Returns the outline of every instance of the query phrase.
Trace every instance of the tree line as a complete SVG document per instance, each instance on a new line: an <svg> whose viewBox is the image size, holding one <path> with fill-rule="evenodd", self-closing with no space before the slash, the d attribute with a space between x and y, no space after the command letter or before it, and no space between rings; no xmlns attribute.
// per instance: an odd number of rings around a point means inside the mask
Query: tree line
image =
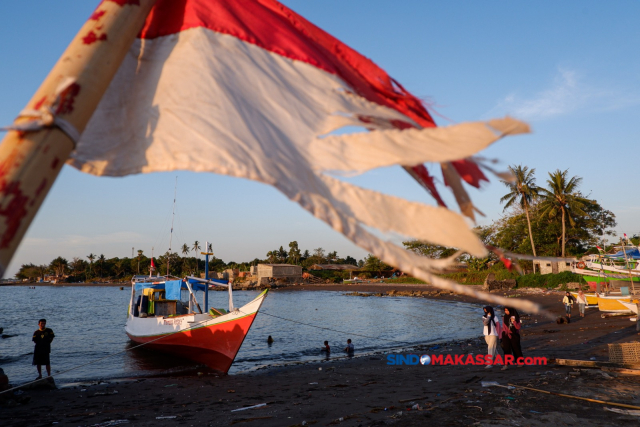
<svg viewBox="0 0 640 427"><path fill-rule="evenodd" d="M576 256L597 252L596 246L605 244L606 236L614 236L613 228L617 225L614 213L602 207L597 201L582 193L579 188L583 178L576 176L570 176L568 170L556 170L549 173L544 186L538 186L536 182L535 169L520 165L509 166L514 178L512 181L502 181L508 191L499 201L504 205L503 216L487 226L476 226L476 230L483 243L516 253L555 257ZM406 248L422 255L434 258L444 258L454 254L457 249L433 245L413 240L403 242ZM482 269L492 258L478 259L468 256L463 259L468 263L470 269ZM530 266L531 262L523 264Z"/></svg>
<svg viewBox="0 0 640 427"><path fill-rule="evenodd" d="M49 275L59 276L69 276L69 281L92 281L104 279L126 280L135 275L145 275L149 274L151 263L151 258L144 254L144 250L137 250L137 256L120 258L107 258L102 254L98 255L91 253L83 257L75 257L70 261L63 257L57 257L48 264L37 265L32 263L22 265L15 277L20 280L42 278ZM227 269L237 269L241 271L249 271L250 267L262 263L270 264L279 263L285 263L297 265L308 268L315 264L349 264L361 267L365 265L365 260L357 260L350 256L342 257L338 256L337 251L326 251L322 248L317 248L312 251L300 249L297 241L291 241L288 246L288 251L281 246L277 249L268 251L264 259L256 258L252 260L238 263L234 261L225 262L221 259L210 255L209 262L209 270L213 272L221 272ZM199 253L202 249L200 242L196 241L191 245L184 243L180 248L181 255L174 251L169 250L163 254L153 258L157 274L166 275L168 270L170 275L181 277L189 275L198 275L205 270L205 258ZM212 253L211 243L206 251Z"/></svg>
<svg viewBox="0 0 640 427"><path fill-rule="evenodd" d="M502 181L508 191L499 201L504 205L504 215L489 225L476 227L476 231L483 242L512 252L537 256L576 256L597 252L596 245L603 245L605 237L614 235L613 229L616 225L615 215L578 190L583 178L569 175L568 170L558 170L548 173L545 188L536 184L535 170L523 165L508 166L514 177L514 181ZM60 256L47 265L23 264L16 275L18 279L42 277L47 274L70 275L72 280L85 281L101 278L123 279L136 274L148 274L151 260L139 249L136 257L130 258L110 258L92 253L84 257L75 257L70 261ZM252 260L238 263L234 261L225 262L214 256L210 257L209 270L219 272L230 268L248 271L251 266L261 263L283 263L299 265L307 269L314 264L348 264L355 265L366 271L379 272L393 269L370 254L363 260L357 260L351 256L341 257L334 251L326 251L322 248L301 251L297 241L291 241L287 250L282 246L267 252L264 259L256 258ZM192 245L184 244L180 247L181 256L176 252L168 251L156 258L155 265L160 276L168 274L180 277L197 274L204 270L205 262L199 255L200 243L196 240ZM453 255L458 249L412 240L403 242L407 249L424 256L435 258L444 258ZM482 259L466 256L462 257L472 271L485 268L493 259L493 255ZM631 240L638 244L639 236L633 236ZM531 268L531 263L525 262L523 266ZM210 244L207 252L212 252Z"/></svg>

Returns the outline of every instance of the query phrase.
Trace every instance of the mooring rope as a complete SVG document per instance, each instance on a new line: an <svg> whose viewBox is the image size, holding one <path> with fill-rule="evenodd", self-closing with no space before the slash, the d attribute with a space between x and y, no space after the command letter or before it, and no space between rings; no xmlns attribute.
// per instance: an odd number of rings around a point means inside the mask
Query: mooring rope
<svg viewBox="0 0 640 427"><path fill-rule="evenodd" d="M386 341L390 341L405 344L413 344L413 343L406 341L395 340L390 338L376 337L360 334L338 330L330 328L315 325L286 318L271 314L262 310L257 313L262 314L283 320L307 326L316 328L344 334L348 335L380 340Z"/></svg>

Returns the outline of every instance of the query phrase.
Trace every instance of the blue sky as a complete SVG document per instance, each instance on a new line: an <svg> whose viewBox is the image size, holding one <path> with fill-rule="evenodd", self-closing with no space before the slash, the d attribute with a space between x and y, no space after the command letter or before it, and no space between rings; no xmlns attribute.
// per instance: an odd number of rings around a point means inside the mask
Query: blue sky
<svg viewBox="0 0 640 427"><path fill-rule="evenodd" d="M287 0L283 3L370 58L430 106L439 125L511 115L530 122L534 134L504 139L480 154L502 160L502 167L521 163L536 169L539 186L543 184L549 171L568 168L571 174L583 177L582 190L617 215L619 233L638 233L640 208L635 183L639 157L636 153L640 131L640 33L637 28L640 5L637 1L448 2L368 0L332 1ZM270 187L262 184L215 175L184 172L141 175L122 178L95 178L65 166L28 232L8 271L11 276L24 262L49 263L55 256L84 257L90 253L130 257L132 248L163 254L168 248L174 184L178 176L178 203L173 248L198 240L212 242L216 255L226 261L239 261L265 257L266 252L296 239L303 249L323 248L361 259L367 254ZM59 0L55 2L0 2L0 123L10 125L98 2ZM385 168L349 180L358 185L429 204L434 202L399 168ZM503 213L499 200L506 190L495 178L483 190L470 192L477 206L487 215L478 222L486 225Z"/></svg>

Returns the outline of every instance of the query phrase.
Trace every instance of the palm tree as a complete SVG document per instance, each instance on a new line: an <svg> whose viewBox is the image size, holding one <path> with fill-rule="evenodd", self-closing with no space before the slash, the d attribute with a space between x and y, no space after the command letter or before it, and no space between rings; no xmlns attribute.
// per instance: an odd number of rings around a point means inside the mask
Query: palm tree
<svg viewBox="0 0 640 427"><path fill-rule="evenodd" d="M90 267L89 269L91 274L92 268L92 264L96 257L93 253L89 253L91 254L86 257L89 259L90 263Z"/></svg>
<svg viewBox="0 0 640 427"><path fill-rule="evenodd" d="M539 197L539 188L535 184L535 176L534 178L535 169L530 169L526 166L518 165L514 167L508 166L514 176L514 182L502 181L504 185L508 187L510 191L500 199L501 204L506 202L504 209L505 210L512 206L514 203L518 203L524 209L526 216L533 255L537 256L533 238L529 212L529 208L531 204L532 200ZM533 263L533 271L535 274L535 263Z"/></svg>
<svg viewBox="0 0 640 427"><path fill-rule="evenodd" d="M187 266L188 260L186 257L190 251L190 249L186 243L184 245L183 243L181 250L183 255L185 255L185 257L183 259L183 272L185 269L186 264Z"/></svg>
<svg viewBox="0 0 640 427"><path fill-rule="evenodd" d="M547 181L548 189L540 188L542 194L543 200L541 204L542 216L547 216L554 219L560 212L562 223L562 257L565 257L566 223L567 217L571 227L575 226L575 222L573 218L576 215L582 216L587 215L582 208L594 202L581 196L577 189L582 181L582 177L572 177L568 179L568 170L560 171L559 169L554 172L549 174L549 178Z"/></svg>
<svg viewBox="0 0 640 427"><path fill-rule="evenodd" d="M140 272L140 259L143 253L143 250L138 250L137 253L138 254L137 259L138 260L137 273L139 276Z"/></svg>
<svg viewBox="0 0 640 427"><path fill-rule="evenodd" d="M98 259L99 263L100 261L100 276L102 279L103 273L103 264L106 259L104 255L102 254L101 254Z"/></svg>
<svg viewBox="0 0 640 427"><path fill-rule="evenodd" d="M199 244L199 241L196 240L193 245L193 249L196 254L196 267L198 273L199 271L198 252L201 248Z"/></svg>

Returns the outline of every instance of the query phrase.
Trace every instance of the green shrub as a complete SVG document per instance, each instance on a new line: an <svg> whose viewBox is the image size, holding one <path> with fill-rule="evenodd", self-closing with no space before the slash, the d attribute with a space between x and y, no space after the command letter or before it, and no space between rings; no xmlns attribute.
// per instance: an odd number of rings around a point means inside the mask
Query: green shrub
<svg viewBox="0 0 640 427"><path fill-rule="evenodd" d="M411 277L400 277L402 278L385 279L384 282L387 283L396 283L415 284L425 284L425 282L419 279Z"/></svg>
<svg viewBox="0 0 640 427"><path fill-rule="evenodd" d="M517 288L523 288L527 287L534 288L539 288L543 287L550 288L556 288L561 285L565 285L570 282L577 282L582 284L586 284L583 276L566 271L561 273L541 275L537 274L530 274L518 277L517 279Z"/></svg>

